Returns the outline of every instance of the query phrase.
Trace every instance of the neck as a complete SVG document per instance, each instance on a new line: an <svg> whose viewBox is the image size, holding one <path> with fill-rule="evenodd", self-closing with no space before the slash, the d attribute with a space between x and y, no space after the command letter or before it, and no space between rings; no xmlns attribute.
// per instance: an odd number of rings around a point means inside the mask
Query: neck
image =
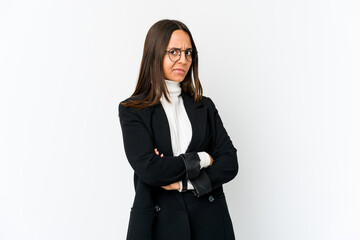
<svg viewBox="0 0 360 240"><path fill-rule="evenodd" d="M182 90L180 84L180 82L178 82L170 80L165 79L165 83L169 93L169 97L172 98L181 96L180 95Z"/></svg>

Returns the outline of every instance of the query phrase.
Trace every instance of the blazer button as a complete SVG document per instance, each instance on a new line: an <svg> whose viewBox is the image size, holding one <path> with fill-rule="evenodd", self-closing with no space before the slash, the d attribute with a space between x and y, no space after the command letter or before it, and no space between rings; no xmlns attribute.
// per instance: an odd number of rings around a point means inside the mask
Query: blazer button
<svg viewBox="0 0 360 240"><path fill-rule="evenodd" d="M209 202L212 202L210 203L214 202L215 199L214 198L211 194L208 198Z"/></svg>
<svg viewBox="0 0 360 240"><path fill-rule="evenodd" d="M161 211L161 209L157 204L154 208L155 212L157 212Z"/></svg>

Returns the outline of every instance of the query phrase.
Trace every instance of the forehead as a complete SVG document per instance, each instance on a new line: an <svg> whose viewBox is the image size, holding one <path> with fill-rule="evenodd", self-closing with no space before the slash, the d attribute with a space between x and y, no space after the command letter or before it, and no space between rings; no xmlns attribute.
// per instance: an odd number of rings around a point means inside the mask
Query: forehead
<svg viewBox="0 0 360 240"><path fill-rule="evenodd" d="M193 47L191 45L191 40L189 36L185 31L181 30L175 30L172 34L167 47L170 48L182 48L184 49Z"/></svg>

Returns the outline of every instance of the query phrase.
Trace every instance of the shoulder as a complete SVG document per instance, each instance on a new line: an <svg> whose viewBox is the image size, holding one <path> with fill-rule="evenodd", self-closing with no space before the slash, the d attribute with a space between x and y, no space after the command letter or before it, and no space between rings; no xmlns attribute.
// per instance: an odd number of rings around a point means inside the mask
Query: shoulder
<svg viewBox="0 0 360 240"><path fill-rule="evenodd" d="M129 97L121 101L119 105L123 105L121 104L124 103L131 101L141 100L141 99L145 97L142 95L135 95L130 97Z"/></svg>
<svg viewBox="0 0 360 240"><path fill-rule="evenodd" d="M119 117L120 117L126 113L132 114L136 114L140 111L142 110L142 109L131 107L129 107L123 104L133 101L137 101L142 99L142 96L140 95L135 95L137 96L132 96L125 99L121 101L118 105L118 109Z"/></svg>
<svg viewBox="0 0 360 240"><path fill-rule="evenodd" d="M133 101L138 101L143 99L145 97L142 95L136 95L125 99L119 103L118 108L118 114L120 118L124 118L128 119L137 118L143 119L148 118L149 115L154 107L156 108L161 103L141 108L124 105L124 103L130 102Z"/></svg>
<svg viewBox="0 0 360 240"><path fill-rule="evenodd" d="M210 97L204 96L204 94L198 102L195 102L195 100L194 96L190 95L191 94L185 93L183 91L182 96L184 101L189 104L194 104L197 106L195 107L202 106L209 107L214 105L213 102Z"/></svg>
<svg viewBox="0 0 360 240"><path fill-rule="evenodd" d="M210 97L206 96L203 95L200 101L196 102L195 101L194 97L186 93L182 93L183 98L185 106L186 105L195 105L195 108L202 107L204 107L211 110L212 111L216 111L216 109L215 105L213 101Z"/></svg>
<svg viewBox="0 0 360 240"><path fill-rule="evenodd" d="M201 100L204 105L212 105L213 103L212 99L210 97L206 96L202 96L202 99Z"/></svg>
<svg viewBox="0 0 360 240"><path fill-rule="evenodd" d="M203 105L211 109L212 110L216 110L216 109L215 105L213 101L210 97L204 96L202 96L202 100L201 101Z"/></svg>
<svg viewBox="0 0 360 240"><path fill-rule="evenodd" d="M120 109L137 109L132 107L127 107L123 104L133 101L138 101L144 98L144 96L142 95L134 95L136 96L132 96L125 99L120 102L118 106L120 112Z"/></svg>

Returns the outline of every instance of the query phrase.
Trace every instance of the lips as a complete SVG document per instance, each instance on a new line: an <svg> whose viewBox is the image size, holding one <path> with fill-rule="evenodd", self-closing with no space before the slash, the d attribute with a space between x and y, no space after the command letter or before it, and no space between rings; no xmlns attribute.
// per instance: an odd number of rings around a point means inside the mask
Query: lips
<svg viewBox="0 0 360 240"><path fill-rule="evenodd" d="M180 68L175 69L172 71L175 71L177 73L184 74L185 72L185 70Z"/></svg>

